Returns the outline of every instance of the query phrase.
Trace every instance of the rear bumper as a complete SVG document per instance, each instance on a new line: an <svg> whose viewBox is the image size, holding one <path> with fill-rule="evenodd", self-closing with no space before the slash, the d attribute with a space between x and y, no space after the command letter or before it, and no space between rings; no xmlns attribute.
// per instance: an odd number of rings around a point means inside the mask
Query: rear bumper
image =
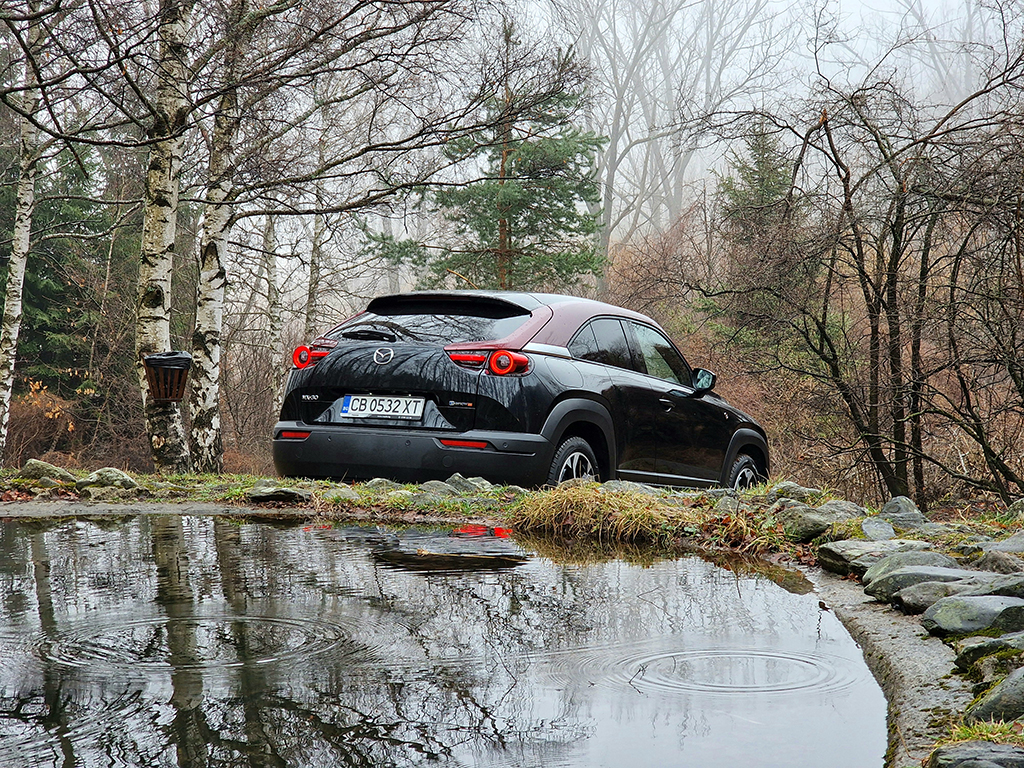
<svg viewBox="0 0 1024 768"><path fill-rule="evenodd" d="M387 428L311 425L295 421L281 421L274 428L273 455L276 470L280 476L358 480L383 477L402 482L421 482L432 479L444 480L457 472L467 477L481 476L496 484L540 485L546 481L555 447L542 435L501 432L471 431L452 434ZM451 447L442 445L440 439L485 442L487 448ZM278 437L283 430L309 432L309 437L302 439Z"/></svg>

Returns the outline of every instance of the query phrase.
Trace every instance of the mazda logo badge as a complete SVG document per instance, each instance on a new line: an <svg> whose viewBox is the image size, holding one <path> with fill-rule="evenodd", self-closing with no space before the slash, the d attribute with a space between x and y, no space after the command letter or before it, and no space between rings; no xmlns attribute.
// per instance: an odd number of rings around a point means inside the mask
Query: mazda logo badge
<svg viewBox="0 0 1024 768"><path fill-rule="evenodd" d="M374 353L373 359L376 364L381 365L388 363L394 358L394 350L390 348L379 348Z"/></svg>

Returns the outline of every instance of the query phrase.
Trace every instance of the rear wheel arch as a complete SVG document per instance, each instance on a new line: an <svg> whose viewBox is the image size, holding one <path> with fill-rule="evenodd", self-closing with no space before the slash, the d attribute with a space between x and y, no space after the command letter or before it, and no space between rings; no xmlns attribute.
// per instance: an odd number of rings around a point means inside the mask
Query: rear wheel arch
<svg viewBox="0 0 1024 768"><path fill-rule="evenodd" d="M738 457L742 455L748 456L756 463L760 477L766 479L770 468L768 447L767 442L763 435L752 429L742 428L734 433L730 442L720 480L720 486L729 487L730 475Z"/></svg>
<svg viewBox="0 0 1024 768"><path fill-rule="evenodd" d="M552 409L542 429L542 434L552 445L554 451L570 437L579 437L587 441L595 454L602 479L607 480L613 478L616 465L614 427L610 414L604 406L594 401L581 398L570 398L558 402Z"/></svg>

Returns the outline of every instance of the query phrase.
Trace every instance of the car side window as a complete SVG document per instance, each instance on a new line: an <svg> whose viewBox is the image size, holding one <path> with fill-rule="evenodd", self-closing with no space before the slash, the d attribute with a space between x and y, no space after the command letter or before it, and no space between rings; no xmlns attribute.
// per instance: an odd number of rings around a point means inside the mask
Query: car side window
<svg viewBox="0 0 1024 768"><path fill-rule="evenodd" d="M693 387L692 374L689 367L668 339L653 328L631 321L631 328L637 341L637 345L649 375L689 387Z"/></svg>
<svg viewBox="0 0 1024 768"><path fill-rule="evenodd" d="M612 318L598 318L585 325L577 334L568 346L570 353L576 358L627 369L634 369L631 355L624 331L619 321Z"/></svg>
<svg viewBox="0 0 1024 768"><path fill-rule="evenodd" d="M601 358L600 351L591 324L588 323L582 327L568 344L567 348L574 358L596 362L604 362Z"/></svg>

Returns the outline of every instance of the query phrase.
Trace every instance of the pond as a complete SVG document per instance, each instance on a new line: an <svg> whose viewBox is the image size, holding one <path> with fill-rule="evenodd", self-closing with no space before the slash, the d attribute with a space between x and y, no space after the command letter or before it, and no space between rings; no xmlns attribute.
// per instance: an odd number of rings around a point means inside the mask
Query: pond
<svg viewBox="0 0 1024 768"><path fill-rule="evenodd" d="M364 527L283 527L208 517L140 515L117 522L0 523L0 763L4 766L560 766L881 766L886 743L885 700L848 633L794 572L772 579L719 567L696 557L628 562L516 541L500 530L392 530Z"/></svg>

